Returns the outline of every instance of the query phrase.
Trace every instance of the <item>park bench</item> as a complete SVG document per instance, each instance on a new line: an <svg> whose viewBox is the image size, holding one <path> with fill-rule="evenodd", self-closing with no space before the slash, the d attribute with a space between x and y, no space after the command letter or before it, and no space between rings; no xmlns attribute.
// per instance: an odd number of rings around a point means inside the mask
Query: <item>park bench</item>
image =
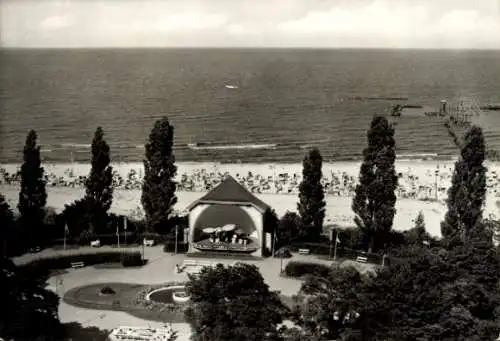
<svg viewBox="0 0 500 341"><path fill-rule="evenodd" d="M149 246L150 247L154 246L155 242L153 239L144 239L143 242L145 246Z"/></svg>
<svg viewBox="0 0 500 341"><path fill-rule="evenodd" d="M367 263L368 260L367 257L363 256L359 256L356 258L356 262L363 263Z"/></svg>
<svg viewBox="0 0 500 341"><path fill-rule="evenodd" d="M71 262L71 267L74 269L80 268L84 267L84 262L80 261L81 262Z"/></svg>
<svg viewBox="0 0 500 341"><path fill-rule="evenodd" d="M300 255L309 255L310 253L310 249L300 249L298 250Z"/></svg>
<svg viewBox="0 0 500 341"><path fill-rule="evenodd" d="M198 263L194 260L184 260L183 263L183 267L190 266L196 266L197 264Z"/></svg>

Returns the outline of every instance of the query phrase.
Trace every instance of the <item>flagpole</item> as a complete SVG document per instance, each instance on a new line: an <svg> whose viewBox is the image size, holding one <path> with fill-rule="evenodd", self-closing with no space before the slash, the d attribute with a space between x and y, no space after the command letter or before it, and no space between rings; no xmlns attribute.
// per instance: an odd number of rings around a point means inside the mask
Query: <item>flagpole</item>
<svg viewBox="0 0 500 341"><path fill-rule="evenodd" d="M335 239L334 257L334 259L332 260L336 261L337 253L337 248L338 236L338 232L336 232Z"/></svg>
<svg viewBox="0 0 500 341"><path fill-rule="evenodd" d="M118 248L120 248L120 244L119 231L119 227L117 223L117 227L116 232L117 238Z"/></svg>
<svg viewBox="0 0 500 341"><path fill-rule="evenodd" d="M125 233L124 238L125 242L124 240L125 247L127 244L127 218L128 217L124 216L124 233Z"/></svg>
<svg viewBox="0 0 500 341"><path fill-rule="evenodd" d="M177 251L178 245L177 246L178 239L178 227L176 224L175 229L175 254L177 254L178 250Z"/></svg>
<svg viewBox="0 0 500 341"><path fill-rule="evenodd" d="M329 249L329 259L333 258L332 257L332 245L333 233L333 229L330 229L330 236L329 240L330 238Z"/></svg>
<svg viewBox="0 0 500 341"><path fill-rule="evenodd" d="M276 227L275 227L272 240L272 257L276 256L275 255L275 251L276 237Z"/></svg>

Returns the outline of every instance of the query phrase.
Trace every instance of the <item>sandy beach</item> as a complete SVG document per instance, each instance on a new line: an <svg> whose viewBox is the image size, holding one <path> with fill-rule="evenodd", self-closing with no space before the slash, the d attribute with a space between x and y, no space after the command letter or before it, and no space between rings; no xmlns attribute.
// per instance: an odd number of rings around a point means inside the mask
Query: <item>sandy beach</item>
<svg viewBox="0 0 500 341"><path fill-rule="evenodd" d="M446 188L449 186L454 165L451 160L445 163L434 161L399 161L397 165L397 172L401 173L399 186L405 191L416 191L416 196L399 196L396 207L397 211L394 221L394 230L405 230L412 227L412 223L420 210L424 213L427 229L433 236L440 236L440 223L445 213ZM254 192L255 195L275 209L279 217L288 211L296 211L298 198L295 190L301 179L302 164L227 164L205 163L178 163L178 180L185 177L206 183L227 174L237 177L247 176L250 171L252 179L278 178L283 174L288 174L288 182L292 183L293 190L289 193L274 193L272 188L262 193ZM351 209L352 191L345 190L341 184L339 193L326 195L326 224L334 223L343 226L353 226L353 214ZM115 191L111 212L119 214L140 216L141 209L140 198L141 194L140 185L127 190L119 187ZM48 186L48 206L60 212L64 206L85 195L82 186ZM58 164L56 165L44 165L46 174L64 179L87 175L91 165L83 164ZM500 170L500 163L488 163L488 194L485 209L485 216L498 213L496 188L498 184L497 175ZM331 164L324 164L323 173L325 178L332 176L357 178L360 162L340 162ZM205 194L207 189L189 191L181 190L177 192L178 202L175 208L180 211L184 210L188 205ZM137 174L136 179L139 184L142 177L142 164L134 163L113 165L115 172L125 179L132 170ZM17 206L19 186L15 183L8 184L2 183L0 187L0 193L4 194L11 207ZM16 172L18 165L0 165L7 172L11 174ZM424 199L434 198L436 184L438 188L438 202ZM348 186L354 187L355 183Z"/></svg>

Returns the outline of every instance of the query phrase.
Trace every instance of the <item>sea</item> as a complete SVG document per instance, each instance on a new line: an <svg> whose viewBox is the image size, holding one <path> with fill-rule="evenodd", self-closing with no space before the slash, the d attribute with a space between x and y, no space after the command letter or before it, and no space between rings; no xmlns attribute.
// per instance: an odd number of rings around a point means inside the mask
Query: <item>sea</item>
<svg viewBox="0 0 500 341"><path fill-rule="evenodd" d="M366 133L373 115L386 115L394 104L402 103L438 107L441 100L456 101L465 99L472 110L480 105L500 104L500 51L331 49L327 50L303 49L1 49L0 54L0 163L17 163L22 161L22 150L27 133L32 129L37 131L44 163L88 162L90 155L90 145L93 133L99 125L104 129L114 162L138 162L144 158L144 145L155 120L167 115L175 130L175 155L177 161L199 161L239 163L300 163L309 148L318 147L326 162L359 159L366 144ZM457 149L444 126L444 119L404 114L400 117L390 117L396 128L397 153L400 158L448 158L457 155ZM474 117L475 124L482 125L489 149L500 150L500 111L490 111Z"/></svg>

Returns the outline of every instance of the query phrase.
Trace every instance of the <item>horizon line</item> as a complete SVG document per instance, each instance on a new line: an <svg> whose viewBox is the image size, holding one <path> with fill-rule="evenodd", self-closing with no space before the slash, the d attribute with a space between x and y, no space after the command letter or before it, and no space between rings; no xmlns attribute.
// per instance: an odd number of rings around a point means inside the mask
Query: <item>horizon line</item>
<svg viewBox="0 0 500 341"><path fill-rule="evenodd" d="M178 50L182 49L197 50L217 49L224 50L261 50L265 49L272 50L421 50L444 51L500 51L500 47L495 48L493 47L385 47L355 46L274 46L0 46L0 50L86 50L104 50L108 49L135 50L151 50L155 49L159 50L163 49Z"/></svg>

